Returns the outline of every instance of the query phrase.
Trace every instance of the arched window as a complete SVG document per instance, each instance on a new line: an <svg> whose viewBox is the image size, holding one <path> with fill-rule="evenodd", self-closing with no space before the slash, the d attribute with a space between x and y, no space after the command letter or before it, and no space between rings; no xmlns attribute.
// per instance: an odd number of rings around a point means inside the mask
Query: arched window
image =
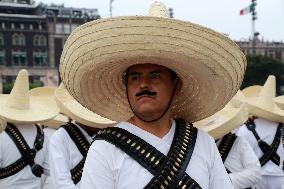
<svg viewBox="0 0 284 189"><path fill-rule="evenodd" d="M20 34L19 37L20 44L18 44L22 46L26 45L26 43L25 36L22 34Z"/></svg>
<svg viewBox="0 0 284 189"><path fill-rule="evenodd" d="M22 34L13 34L12 37L12 44L15 45L20 46L24 46L26 43L25 36Z"/></svg>
<svg viewBox="0 0 284 189"><path fill-rule="evenodd" d="M14 45L18 45L19 41L19 39L18 34L13 34L12 37L12 44Z"/></svg>
<svg viewBox="0 0 284 189"><path fill-rule="evenodd" d="M40 40L41 47L42 46L46 46L47 45L47 41L45 36L43 35L41 35Z"/></svg>
<svg viewBox="0 0 284 189"><path fill-rule="evenodd" d="M41 43L39 41L41 40L39 38L41 37L38 35L34 35L33 40L34 47L35 46L41 46L39 44Z"/></svg>
<svg viewBox="0 0 284 189"><path fill-rule="evenodd" d="M46 37L43 35L35 35L33 40L34 46L46 46L47 42Z"/></svg>

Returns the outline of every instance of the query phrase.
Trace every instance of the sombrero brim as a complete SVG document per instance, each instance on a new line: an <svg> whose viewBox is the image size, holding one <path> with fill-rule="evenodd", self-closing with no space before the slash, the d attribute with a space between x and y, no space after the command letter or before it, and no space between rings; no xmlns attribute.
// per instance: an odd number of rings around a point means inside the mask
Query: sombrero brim
<svg viewBox="0 0 284 189"><path fill-rule="evenodd" d="M278 105L275 105L271 108L263 107L254 100L247 100L247 102L248 110L251 115L266 119L275 122L279 122L284 123L284 111L281 109L276 106Z"/></svg>
<svg viewBox="0 0 284 189"><path fill-rule="evenodd" d="M50 128L57 129L62 125L68 122L69 120L67 119L69 118L61 114L58 114L56 117L51 120L47 121L48 122L44 122L41 124Z"/></svg>
<svg viewBox="0 0 284 189"><path fill-rule="evenodd" d="M28 94L32 96L47 97L51 97L53 96L56 89L56 87L46 86L44 87L40 87L34 88L30 90L29 90Z"/></svg>
<svg viewBox="0 0 284 189"><path fill-rule="evenodd" d="M194 123L194 126L203 130L209 133L214 139L218 139L235 129L239 127L244 123L246 122L249 116L246 105L244 104L239 108L233 108L223 109L212 116L198 122Z"/></svg>
<svg viewBox="0 0 284 189"><path fill-rule="evenodd" d="M237 45L231 40L225 36L210 29L188 22L181 21L173 19L143 16L130 16L128 17L118 17L93 21L85 24L75 29L69 37L64 47L60 62L60 72L64 85L72 96L85 107L99 115L115 121L121 121L129 119L133 114L129 106L126 96L125 87L123 83L123 76L126 69L132 65L150 63L164 66L169 68L176 72L182 81L182 92L173 100L172 112L174 116L179 117L192 122L208 117L224 107L224 106L235 94L239 88L242 82L246 64L245 56Z"/></svg>
<svg viewBox="0 0 284 189"><path fill-rule="evenodd" d="M116 122L110 120L102 117L96 114L85 108L80 104L68 93L66 89L60 89L58 88L55 92L55 99L62 113L67 116L73 120L74 120L85 125L97 128L103 128L113 126Z"/></svg>
<svg viewBox="0 0 284 189"><path fill-rule="evenodd" d="M59 112L59 109L55 109L52 105L49 105L53 102L46 99L30 96L30 105L29 109L17 109L5 106L8 99L9 95L0 95L0 117L4 118L7 122L16 123L38 123L42 122L47 121L54 118Z"/></svg>
<svg viewBox="0 0 284 189"><path fill-rule="evenodd" d="M277 106L283 110L284 110L284 96L279 96L275 98L274 97L274 101L277 105Z"/></svg>

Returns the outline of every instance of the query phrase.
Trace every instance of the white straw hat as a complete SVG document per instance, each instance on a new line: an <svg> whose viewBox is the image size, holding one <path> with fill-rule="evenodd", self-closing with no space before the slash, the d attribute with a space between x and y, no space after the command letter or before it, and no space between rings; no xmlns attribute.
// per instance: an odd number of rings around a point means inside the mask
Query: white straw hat
<svg viewBox="0 0 284 189"><path fill-rule="evenodd" d="M262 89L262 86L258 85L252 85L254 86L250 86L243 89L242 92L245 97L250 98L258 97Z"/></svg>
<svg viewBox="0 0 284 189"><path fill-rule="evenodd" d="M209 133L214 139L218 139L227 134L233 130L239 127L244 123L246 122L249 116L249 114L245 103L242 104L239 108L235 108L228 103L223 109L211 116L207 118L200 121L196 122L192 125L203 130Z"/></svg>
<svg viewBox="0 0 284 189"><path fill-rule="evenodd" d="M28 93L32 96L42 97L40 98L46 99L46 98L51 101L51 103L50 105L58 111L59 111L59 107L58 107L56 102L54 98L54 94L57 87L47 86L43 86L45 87L39 87L31 89ZM51 120L50 120L41 124L50 128L57 129L62 125L68 122L70 120L66 116L60 113L56 116L56 117Z"/></svg>
<svg viewBox="0 0 284 189"><path fill-rule="evenodd" d="M171 110L174 116L193 122L207 117L222 109L238 90L242 82L246 66L246 59L238 45L224 35L202 26L188 22L169 18L166 7L161 2L154 2L149 12L149 16L131 16L107 18L89 22L76 28L70 35L65 44L60 61L60 74L64 84L71 95L82 105L95 113L112 120L119 121L128 120L133 114L128 103L123 79L126 69L133 65L149 63L165 66L177 73L182 83L182 91L173 99Z"/></svg>
<svg viewBox="0 0 284 189"><path fill-rule="evenodd" d="M52 97L53 99L55 91L57 87L47 86L43 86L45 87L37 87L30 90L29 91L29 95L33 96L44 97L48 98Z"/></svg>
<svg viewBox="0 0 284 189"><path fill-rule="evenodd" d="M271 75L270 75L266 81L259 94L257 98L247 98L246 103L247 101L249 113L254 116L264 118L271 121L278 122L284 122L284 111L279 108L275 103L274 100L276 92L276 81L275 76Z"/></svg>
<svg viewBox="0 0 284 189"><path fill-rule="evenodd" d="M4 131L7 125L7 123L4 119L0 118L0 133Z"/></svg>
<svg viewBox="0 0 284 189"><path fill-rule="evenodd" d="M3 95L5 94L0 95L0 117L5 119L7 122L16 123L37 123L46 121L51 119L55 117L59 112L50 105L51 101L47 100L42 100L44 99L28 95L29 85L28 74L27 70L22 69L19 73L14 84L14 87L9 95Z"/></svg>
<svg viewBox="0 0 284 189"><path fill-rule="evenodd" d="M113 126L116 122L110 120L102 117L92 112L85 108L80 104L70 95L66 89L65 89L63 84L61 84L59 88L55 90L55 99L59 107L61 112L65 115L74 120L85 125L97 128L103 128L111 126Z"/></svg>
<svg viewBox="0 0 284 189"><path fill-rule="evenodd" d="M68 121L69 123L69 121L68 117L60 113L57 116L51 120L47 121L48 122L44 122L41 124L50 128L57 129L61 126L67 123Z"/></svg>
<svg viewBox="0 0 284 189"><path fill-rule="evenodd" d="M280 96L276 97L275 96L274 101L277 105L277 106L283 110L284 110L284 95Z"/></svg>

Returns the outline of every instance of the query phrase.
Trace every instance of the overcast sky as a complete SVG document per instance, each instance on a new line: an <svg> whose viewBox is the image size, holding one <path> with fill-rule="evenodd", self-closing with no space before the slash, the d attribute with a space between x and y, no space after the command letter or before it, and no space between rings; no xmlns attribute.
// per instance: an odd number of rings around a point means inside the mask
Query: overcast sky
<svg viewBox="0 0 284 189"><path fill-rule="evenodd" d="M168 8L173 8L175 18L192 22L208 27L220 32L228 34L232 39L237 40L248 39L251 35L251 13L240 17L239 12L242 8L246 7L252 2L249 0L161 0ZM256 22L256 30L260 33L259 37L265 40L284 41L284 0L258 0L256 9L258 18ZM113 16L140 15L146 15L148 11L149 6L154 0L113 0ZM53 3L60 4L64 3L65 7L90 8L97 8L102 18L109 17L109 0L41 0L41 2L48 4ZM40 0L35 0L38 4Z"/></svg>

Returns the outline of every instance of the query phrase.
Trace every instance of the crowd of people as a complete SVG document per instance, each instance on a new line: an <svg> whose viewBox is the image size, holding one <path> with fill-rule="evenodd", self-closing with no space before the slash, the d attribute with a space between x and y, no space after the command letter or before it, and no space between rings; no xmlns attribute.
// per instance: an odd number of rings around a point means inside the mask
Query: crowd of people
<svg viewBox="0 0 284 189"><path fill-rule="evenodd" d="M18 74L11 93L0 95L0 189L116 189L153 188L168 189L172 188L193 189L284 189L284 97L280 96L276 97L276 80L273 74L269 76L263 86L252 86L240 90L246 67L246 59L239 47L225 35L199 25L169 18L166 7L157 0L151 6L148 16L132 16L108 18L90 22L76 28L71 34L65 44L60 61L60 74L62 81L59 87L40 87L29 90L28 71L23 69Z"/></svg>

